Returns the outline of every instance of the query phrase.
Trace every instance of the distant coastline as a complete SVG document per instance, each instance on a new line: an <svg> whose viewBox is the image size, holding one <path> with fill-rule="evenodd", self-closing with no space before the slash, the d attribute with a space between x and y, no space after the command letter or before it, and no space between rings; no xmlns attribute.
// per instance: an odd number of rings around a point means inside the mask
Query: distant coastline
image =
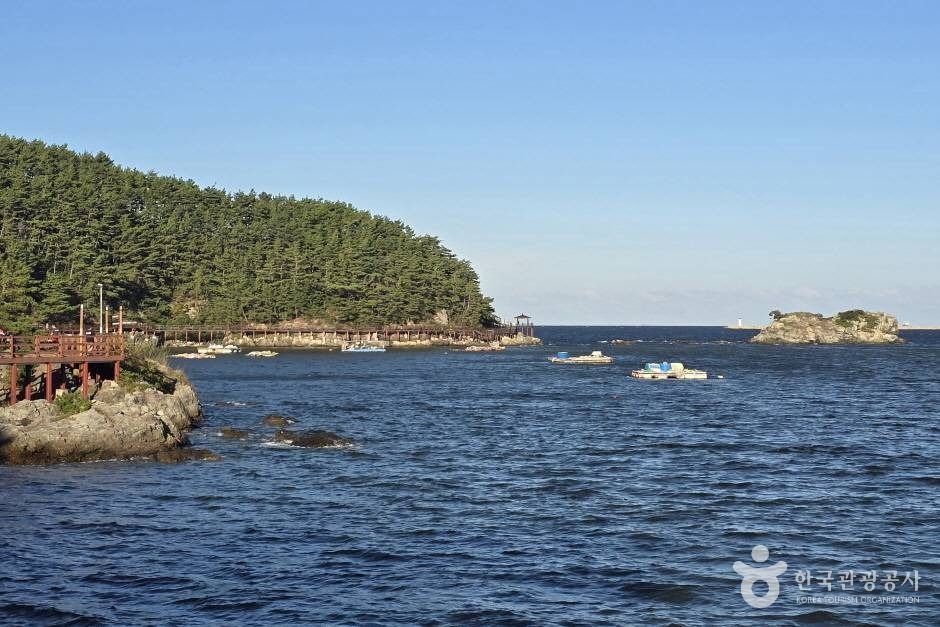
<svg viewBox="0 0 940 627"><path fill-rule="evenodd" d="M910 325L908 326L900 326L898 330L899 332L910 331L940 331L940 325L933 326L931 325ZM731 330L754 331L758 331L766 328L766 325L759 326L757 325L745 325L741 326L733 325L728 325L723 328Z"/></svg>
<svg viewBox="0 0 940 627"><path fill-rule="evenodd" d="M750 331L759 331L764 329L767 325L742 325L708 324L703 323L695 324L657 324L653 323L635 324L561 324L541 323L540 328L550 327L577 328L600 327L621 328L708 328L729 330ZM899 326L899 332L912 331L940 331L940 325L912 325L908 326Z"/></svg>

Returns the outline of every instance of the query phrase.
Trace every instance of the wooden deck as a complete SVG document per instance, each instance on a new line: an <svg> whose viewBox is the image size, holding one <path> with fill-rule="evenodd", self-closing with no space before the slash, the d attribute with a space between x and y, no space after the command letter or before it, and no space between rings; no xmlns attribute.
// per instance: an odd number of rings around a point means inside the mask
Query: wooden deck
<svg viewBox="0 0 940 627"><path fill-rule="evenodd" d="M46 400L51 401L53 397L54 364L61 365L77 365L80 371L80 387L83 397L88 398L90 364L113 364L113 376L116 380L120 374L120 365L124 358L124 338L120 333L91 335L39 335L32 337L10 336L0 336L0 365L10 366L10 405L16 404L19 396L19 366L45 366L45 375L43 385ZM30 401L32 389L32 384L25 386L24 398Z"/></svg>

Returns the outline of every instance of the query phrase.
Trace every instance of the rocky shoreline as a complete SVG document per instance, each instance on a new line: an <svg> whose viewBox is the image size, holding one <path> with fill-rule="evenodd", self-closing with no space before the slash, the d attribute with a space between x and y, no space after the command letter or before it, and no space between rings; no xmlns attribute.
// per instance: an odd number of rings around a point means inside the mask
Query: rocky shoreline
<svg viewBox="0 0 940 627"><path fill-rule="evenodd" d="M869 312L861 310L848 310L827 318L818 313L796 312L785 314L776 311L774 321L749 341L760 344L891 344L904 342L898 335L898 322L895 316L880 312Z"/></svg>
<svg viewBox="0 0 940 627"><path fill-rule="evenodd" d="M194 390L180 373L152 362L172 385L172 391L161 391L156 388L136 383L126 388L112 381L104 381L93 397L88 409L70 415L55 402L49 403L44 400L22 401L13 406L0 409L0 464L38 464L144 458L162 462L176 462L191 459L219 459L212 452L188 448L188 431L202 420L202 411Z"/></svg>
<svg viewBox="0 0 940 627"><path fill-rule="evenodd" d="M244 348L266 349L271 348L341 348L346 342L344 337L336 333L307 333L273 332L254 335L238 334L227 334L219 342L224 345L234 345ZM488 345L490 341L477 339L469 336L454 338L443 333L420 339L383 341L384 346L392 348L422 348L438 346L446 346L463 347ZM520 333L515 335L501 335L498 341L501 346L533 346L542 344L541 339ZM202 345L195 342L187 342L168 340L164 345L173 348ZM365 343L374 343L380 341L372 334L364 333L356 339Z"/></svg>

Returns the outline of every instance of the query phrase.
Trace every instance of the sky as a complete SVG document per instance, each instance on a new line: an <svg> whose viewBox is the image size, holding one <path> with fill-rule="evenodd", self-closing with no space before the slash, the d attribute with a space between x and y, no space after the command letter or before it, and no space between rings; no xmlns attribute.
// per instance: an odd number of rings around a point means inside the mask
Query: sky
<svg viewBox="0 0 940 627"><path fill-rule="evenodd" d="M529 313L537 324L702 324L763 323L771 309L833 312L857 307L889 311L914 324L940 324L940 3L911 1L702 2L696 1L253 2L83 1L5 3L0 21L0 132L93 152L104 151L121 165L194 180L201 185L341 200L437 236L456 254L471 261L500 316Z"/></svg>

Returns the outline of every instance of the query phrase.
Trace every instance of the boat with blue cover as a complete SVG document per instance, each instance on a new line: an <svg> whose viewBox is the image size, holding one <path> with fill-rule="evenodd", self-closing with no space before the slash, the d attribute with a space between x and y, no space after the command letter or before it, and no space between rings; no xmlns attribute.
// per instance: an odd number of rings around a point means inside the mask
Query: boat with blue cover
<svg viewBox="0 0 940 627"><path fill-rule="evenodd" d="M646 363L643 369L635 370L631 371L630 376L634 378L651 380L668 379L707 379L708 376L706 371L685 368L683 364L678 362L664 362L660 363Z"/></svg>
<svg viewBox="0 0 940 627"><path fill-rule="evenodd" d="M614 360L612 356L606 356L600 351L594 351L589 355L571 356L566 352L562 351L550 358L551 363L562 364L571 364L575 365L580 364L601 365L612 364Z"/></svg>

